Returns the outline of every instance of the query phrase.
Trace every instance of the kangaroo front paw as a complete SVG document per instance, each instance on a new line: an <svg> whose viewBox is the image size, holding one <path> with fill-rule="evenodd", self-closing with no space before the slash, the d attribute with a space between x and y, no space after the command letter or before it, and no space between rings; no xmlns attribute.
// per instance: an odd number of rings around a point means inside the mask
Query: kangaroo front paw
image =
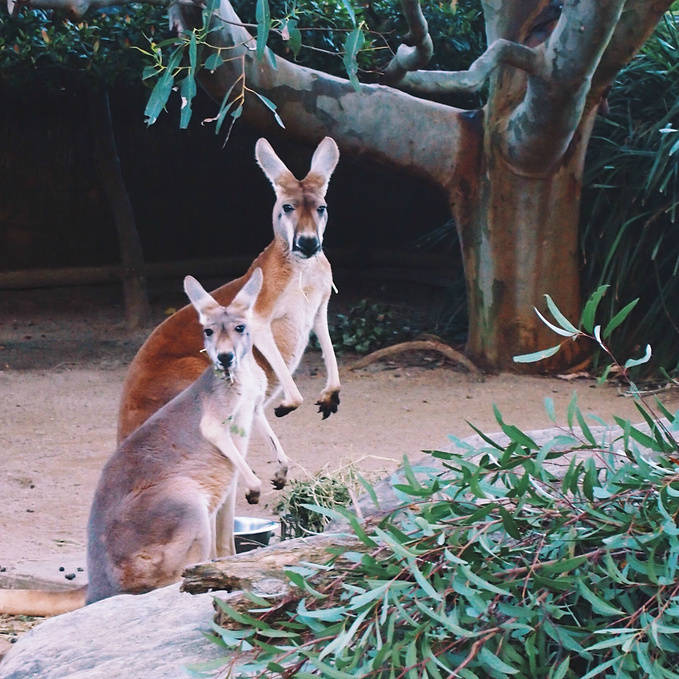
<svg viewBox="0 0 679 679"><path fill-rule="evenodd" d="M260 494L260 490L249 490L246 494L246 499L249 504L256 504L259 502Z"/></svg>
<svg viewBox="0 0 679 679"><path fill-rule="evenodd" d="M291 405L281 404L274 409L274 414L278 417L282 417L295 410L299 406L295 405Z"/></svg>
<svg viewBox="0 0 679 679"><path fill-rule="evenodd" d="M283 469L278 469L271 481L273 488L279 490L285 487L287 480L287 468Z"/></svg>
<svg viewBox="0 0 679 679"><path fill-rule="evenodd" d="M322 394L321 399L315 403L318 407L318 412L323 414L322 419L327 419L332 414L337 412L339 404L340 404L339 391L337 390L327 393L329 394Z"/></svg>

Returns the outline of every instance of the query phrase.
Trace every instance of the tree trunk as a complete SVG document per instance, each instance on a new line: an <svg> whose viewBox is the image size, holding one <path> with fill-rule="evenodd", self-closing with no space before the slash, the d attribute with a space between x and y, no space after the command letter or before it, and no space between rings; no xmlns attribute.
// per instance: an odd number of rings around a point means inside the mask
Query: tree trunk
<svg viewBox="0 0 679 679"><path fill-rule="evenodd" d="M527 176L519 173L506 162L492 142L492 133L486 129L481 168L469 168L473 172L463 184L469 188L463 194L458 188L451 196L452 208L458 227L466 279L469 314L469 330L466 353L475 364L486 369L522 369L535 372L535 365L514 364L512 356L553 346L565 338L557 336L542 323L534 311L534 307L545 313L544 295L549 294L566 317L577 326L581 309L578 233L579 211L584 159L595 115L595 110L585 116L566 154L557 167L542 176ZM583 347L566 339L561 350L553 359L539 362L539 369L548 371L572 365L579 357Z"/></svg>
<svg viewBox="0 0 679 679"><path fill-rule="evenodd" d="M93 131L96 163L109 204L113 214L119 240L122 269L121 274L124 298L126 322L128 330L134 330L144 326L150 318L150 310L144 273L144 264L141 243L136 226L133 209L121 170L110 109L109 96L107 91L94 90L90 93L89 102L91 126Z"/></svg>

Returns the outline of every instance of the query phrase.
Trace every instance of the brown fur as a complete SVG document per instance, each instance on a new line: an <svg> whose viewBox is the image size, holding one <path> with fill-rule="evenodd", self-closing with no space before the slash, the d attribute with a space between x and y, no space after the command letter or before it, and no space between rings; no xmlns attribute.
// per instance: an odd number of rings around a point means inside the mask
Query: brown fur
<svg viewBox="0 0 679 679"><path fill-rule="evenodd" d="M322 341L328 379L317 404L324 417L337 410L339 387L336 362L327 331L327 303L331 292L332 274L330 265L322 251L305 260L295 254L285 232L283 205L295 205L295 235L323 234L325 215L319 216L318 208L323 205L329 179L338 157L335 143L326 137L315 152L310 173L299 181L287 169L264 140L258 142L258 161L274 186L277 198L273 211L274 239L253 262L245 275L218 288L211 293L220 304L228 305L258 266L264 272L264 284L254 310L261 330L273 333L274 347L267 346L257 333L253 331L256 361L266 372L270 394L274 394L277 379L283 384L284 400L276 411L280 415L295 408L302 402L290 375L297 366L312 326ZM168 318L152 332L131 363L123 387L118 416L118 441L122 441L159 408L198 377L208 363L199 353L202 345L200 329L189 305ZM276 346L284 365L275 371L263 354L270 358Z"/></svg>

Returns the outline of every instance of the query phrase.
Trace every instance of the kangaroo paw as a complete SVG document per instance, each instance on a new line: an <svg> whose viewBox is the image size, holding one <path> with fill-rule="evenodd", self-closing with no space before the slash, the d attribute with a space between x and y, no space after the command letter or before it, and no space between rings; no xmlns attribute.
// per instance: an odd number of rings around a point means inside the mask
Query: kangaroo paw
<svg viewBox="0 0 679 679"><path fill-rule="evenodd" d="M277 469L271 482L274 488L279 490L283 488L286 484L287 480L287 466L282 466Z"/></svg>
<svg viewBox="0 0 679 679"><path fill-rule="evenodd" d="M256 504L259 502L260 494L260 490L249 490L246 494L246 499L249 504Z"/></svg>
<svg viewBox="0 0 679 679"><path fill-rule="evenodd" d="M318 412L322 414L322 419L327 419L332 414L337 412L340 401L339 395L339 391L333 391L321 398L315 405L319 406Z"/></svg>

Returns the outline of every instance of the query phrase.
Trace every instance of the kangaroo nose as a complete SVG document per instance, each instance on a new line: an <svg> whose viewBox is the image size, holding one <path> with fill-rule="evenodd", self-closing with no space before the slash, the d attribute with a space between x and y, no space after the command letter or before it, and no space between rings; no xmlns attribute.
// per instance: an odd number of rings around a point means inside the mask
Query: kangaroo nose
<svg viewBox="0 0 679 679"><path fill-rule="evenodd" d="M229 368L232 364L234 356L233 352L225 352L224 353L220 353L217 357L219 361L224 368Z"/></svg>
<svg viewBox="0 0 679 679"><path fill-rule="evenodd" d="M320 244L318 240L315 236L301 236L297 238L297 250L301 252L306 257L310 257L317 253L320 248Z"/></svg>

